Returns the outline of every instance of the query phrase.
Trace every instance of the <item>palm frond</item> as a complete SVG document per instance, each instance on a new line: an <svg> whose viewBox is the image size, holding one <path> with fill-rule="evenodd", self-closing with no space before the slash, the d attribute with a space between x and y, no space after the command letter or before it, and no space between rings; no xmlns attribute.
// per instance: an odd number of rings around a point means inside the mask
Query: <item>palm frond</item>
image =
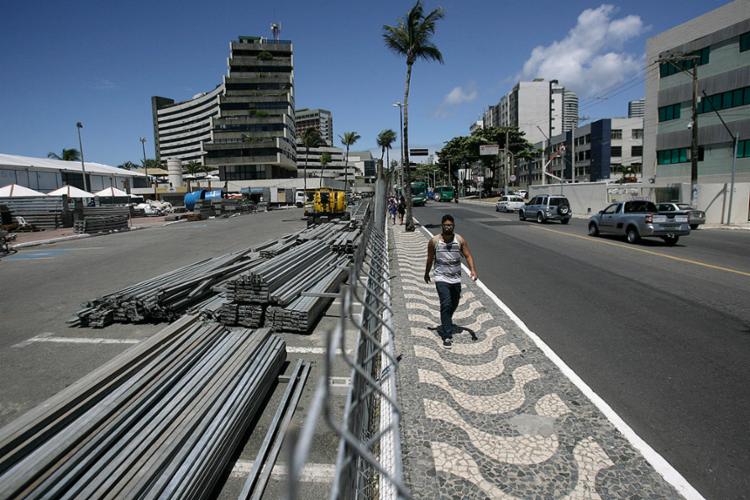
<svg viewBox="0 0 750 500"><path fill-rule="evenodd" d="M415 51L415 57L420 58L426 60L434 60L440 62L441 64L444 63L442 54L438 48L434 44L430 43L420 47L419 50Z"/></svg>

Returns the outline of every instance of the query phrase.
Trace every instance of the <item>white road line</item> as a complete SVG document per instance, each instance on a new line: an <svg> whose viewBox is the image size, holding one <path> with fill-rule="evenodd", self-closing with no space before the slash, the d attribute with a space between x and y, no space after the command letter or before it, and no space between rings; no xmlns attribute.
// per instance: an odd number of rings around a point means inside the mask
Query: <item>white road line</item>
<svg viewBox="0 0 750 500"><path fill-rule="evenodd" d="M332 483L335 477L335 465L312 463L308 463L304 467L300 475L300 481L308 483ZM250 472L255 461L241 459L236 462L231 472L231 478L244 479ZM288 473L287 466L283 464L278 464L273 467L271 474L271 478L275 480L286 480Z"/></svg>
<svg viewBox="0 0 750 500"><path fill-rule="evenodd" d="M503 302L479 279L476 283L495 304L508 315L511 319L563 373L609 420L617 430L621 432L634 448L638 450L657 472L680 493L687 499L700 499L704 498L671 464L647 443L597 394L535 333ZM433 234L420 223L421 228L432 238ZM468 275L469 271L466 265L462 263L462 268Z"/></svg>
<svg viewBox="0 0 750 500"><path fill-rule="evenodd" d="M287 346L286 349L287 353L300 354L319 354L321 355L326 354L326 348L320 347L307 347L291 346ZM337 349L337 353L339 356L343 352L341 349ZM346 351L347 354L351 354L353 352L353 348Z"/></svg>
<svg viewBox="0 0 750 500"><path fill-rule="evenodd" d="M18 348L25 347L33 343L60 343L83 344L136 344L142 341L139 339L119 339L97 338L88 338L62 337L46 336L52 334L42 334L42 335L30 338L20 343L14 345L11 347Z"/></svg>

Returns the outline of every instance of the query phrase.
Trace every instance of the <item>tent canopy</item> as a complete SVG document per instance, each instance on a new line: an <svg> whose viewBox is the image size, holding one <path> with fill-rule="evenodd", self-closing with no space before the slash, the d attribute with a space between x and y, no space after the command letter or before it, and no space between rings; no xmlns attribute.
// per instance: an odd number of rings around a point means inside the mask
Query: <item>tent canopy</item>
<svg viewBox="0 0 750 500"><path fill-rule="evenodd" d="M45 194L17 184L11 184L0 188L0 198L28 197L42 197L46 196Z"/></svg>
<svg viewBox="0 0 750 500"><path fill-rule="evenodd" d="M66 185L56 190L47 194L53 196L57 196L64 195L70 198L93 198L94 194L80 189L74 186Z"/></svg>
<svg viewBox="0 0 750 500"><path fill-rule="evenodd" d="M128 193L117 188L113 187L109 187L95 193L94 192L94 196L99 197L129 197Z"/></svg>

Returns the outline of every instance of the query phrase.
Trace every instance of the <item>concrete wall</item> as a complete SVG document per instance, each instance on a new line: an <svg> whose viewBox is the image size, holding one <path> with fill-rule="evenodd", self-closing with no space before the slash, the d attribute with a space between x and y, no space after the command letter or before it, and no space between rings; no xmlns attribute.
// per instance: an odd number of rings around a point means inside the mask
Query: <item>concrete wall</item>
<svg viewBox="0 0 750 500"><path fill-rule="evenodd" d="M533 185L529 187L529 198L540 195L546 194L557 195L562 194L566 196L570 202L573 215L577 217L584 217L601 210L606 207L608 203L607 194L607 184L603 182L595 183L582 183L558 185Z"/></svg>
<svg viewBox="0 0 750 500"><path fill-rule="evenodd" d="M729 214L730 185L722 183L713 183L709 184L699 184L698 208L705 211L707 223L722 224L727 222ZM750 183L735 183L732 205L731 224L746 224L750 219ZM683 183L680 190L682 202L690 202L690 183Z"/></svg>

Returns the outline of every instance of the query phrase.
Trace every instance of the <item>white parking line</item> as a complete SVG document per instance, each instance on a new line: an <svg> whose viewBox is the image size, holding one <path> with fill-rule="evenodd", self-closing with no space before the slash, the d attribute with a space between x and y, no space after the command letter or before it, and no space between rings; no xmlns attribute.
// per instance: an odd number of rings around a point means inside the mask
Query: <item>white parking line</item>
<svg viewBox="0 0 750 500"><path fill-rule="evenodd" d="M526 324L479 279L476 283L485 293L536 345L585 396L604 414L613 425L643 456L660 475L687 499L700 499L704 498L671 464L647 443L597 394L535 333L531 331ZM420 223L423 230L432 238L433 234ZM466 265L462 264L462 270L468 274L469 270Z"/></svg>
<svg viewBox="0 0 750 500"><path fill-rule="evenodd" d="M335 477L335 466L327 464L309 463L304 466L300 476L300 481L310 483L332 483ZM249 474L253 467L254 461L241 459L236 462L231 472L231 477L239 479L243 479ZM271 474L271 478L275 480L285 480L288 474L287 466L283 464L278 464L273 467Z"/></svg>
<svg viewBox="0 0 750 500"><path fill-rule="evenodd" d="M319 354L321 355L326 354L326 348L320 347L306 347L290 346L286 346L287 353L300 354ZM337 353L338 355L342 354L342 350L337 348ZM346 350L347 354L351 354L353 351L353 349Z"/></svg>
<svg viewBox="0 0 750 500"><path fill-rule="evenodd" d="M100 338L84 337L86 338L64 337L56 337L51 333L45 333L40 335L33 337L12 346L14 348L20 348L25 347L34 343L60 343L83 344L136 344L142 341L139 339L120 339Z"/></svg>

